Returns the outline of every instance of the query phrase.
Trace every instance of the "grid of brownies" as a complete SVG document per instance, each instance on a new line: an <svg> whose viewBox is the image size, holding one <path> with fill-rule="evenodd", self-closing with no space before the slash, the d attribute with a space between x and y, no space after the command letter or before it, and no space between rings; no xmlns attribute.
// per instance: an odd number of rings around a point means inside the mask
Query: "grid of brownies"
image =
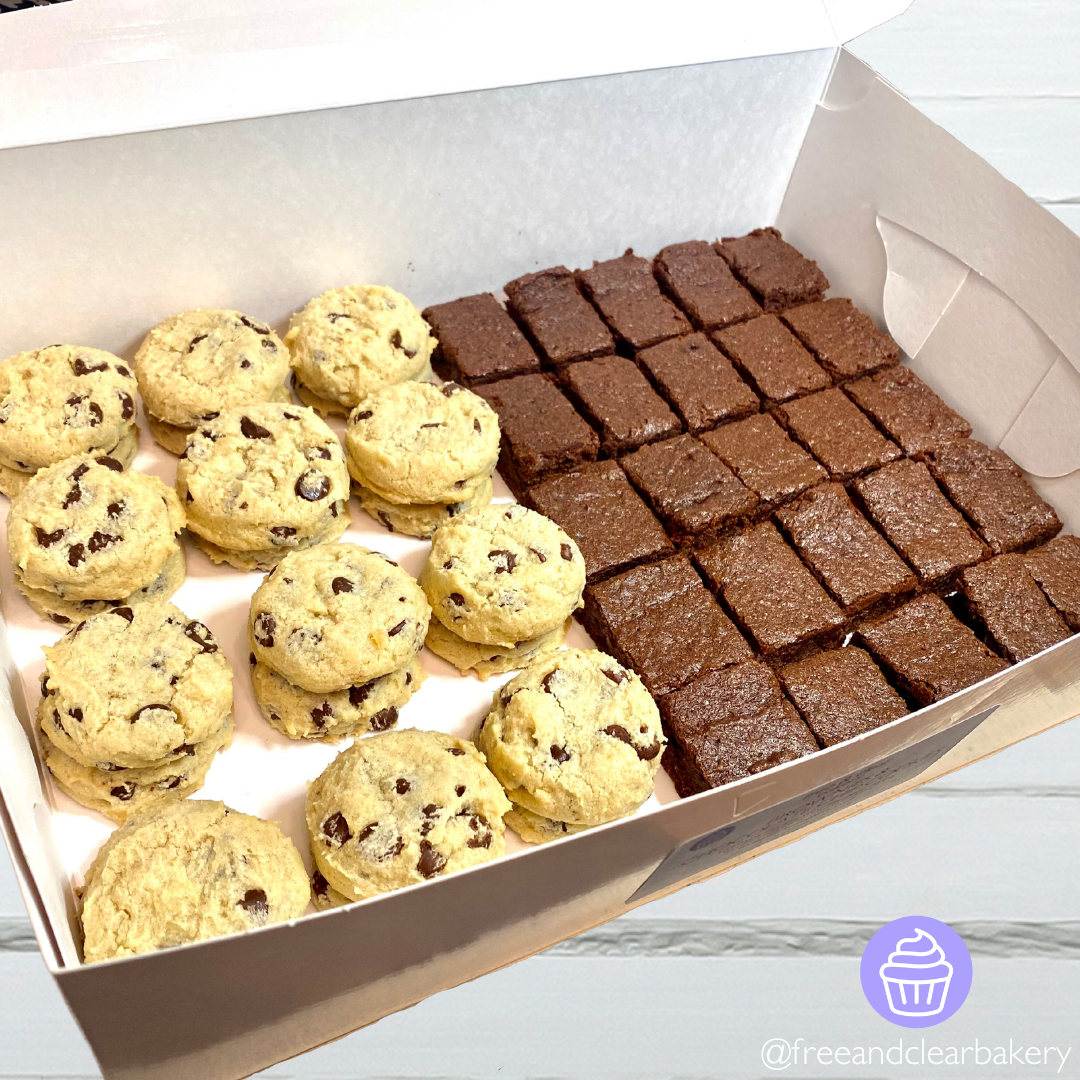
<svg viewBox="0 0 1080 1080"><path fill-rule="evenodd" d="M823 298L829 283L820 269L770 228L720 242L691 241L666 247L651 262L632 253L573 272L562 266L525 275L505 285L505 308L490 294L467 297L424 311L437 336L436 371L481 393L499 413L502 430L500 472L520 500L556 521L579 542L589 576L582 621L598 645L638 672L660 707L670 742L663 762L682 796L728 783L860 734L964 688L1080 631L1080 538L1057 535L1062 524L1009 458L971 438L972 427L900 361L898 346L846 298Z"/></svg>

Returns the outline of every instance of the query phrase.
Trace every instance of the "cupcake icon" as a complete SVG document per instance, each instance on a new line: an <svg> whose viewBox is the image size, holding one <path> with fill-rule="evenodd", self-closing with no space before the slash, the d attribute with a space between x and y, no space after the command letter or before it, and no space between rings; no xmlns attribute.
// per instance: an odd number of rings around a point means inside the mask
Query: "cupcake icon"
<svg viewBox="0 0 1080 1080"><path fill-rule="evenodd" d="M915 927L915 936L901 938L885 963L880 966L879 974L885 988L888 1006L891 1012L900 1016L921 1017L939 1014L944 1007L953 972L953 968L935 938L925 930Z"/></svg>

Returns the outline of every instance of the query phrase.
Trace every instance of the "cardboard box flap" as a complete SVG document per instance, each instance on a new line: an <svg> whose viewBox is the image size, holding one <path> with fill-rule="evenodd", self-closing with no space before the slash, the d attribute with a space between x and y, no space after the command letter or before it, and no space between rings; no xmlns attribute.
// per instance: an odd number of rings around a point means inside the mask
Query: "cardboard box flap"
<svg viewBox="0 0 1080 1080"><path fill-rule="evenodd" d="M813 251L831 280L834 294L847 295L886 324L921 375L974 424L976 437L1009 453L1028 472L1042 478L1065 477L1080 469L1080 453L1063 418L1075 416L1080 405L1080 311L1072 300L1080 286L1080 238L976 155L930 121L863 63L843 51L811 123L777 222L796 244Z"/></svg>
<svg viewBox="0 0 1080 1080"><path fill-rule="evenodd" d="M672 0L657 19L655 5L639 0L617 5L566 0L508 5L497 0L404 0L388 5L332 0L235 0L226 7L206 0L82 0L6 18L0 33L0 95L7 105L0 117L0 148L488 88L833 47L906 9L911 0L765 0L749 5L731 0Z"/></svg>

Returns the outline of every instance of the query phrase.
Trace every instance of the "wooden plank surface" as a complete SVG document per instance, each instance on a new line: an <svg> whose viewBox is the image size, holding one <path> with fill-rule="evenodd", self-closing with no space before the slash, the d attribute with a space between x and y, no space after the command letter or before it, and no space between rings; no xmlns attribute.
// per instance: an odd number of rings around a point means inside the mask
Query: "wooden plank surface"
<svg viewBox="0 0 1080 1080"><path fill-rule="evenodd" d="M766 1038L811 1039L819 1045L894 1045L900 1033L871 1012L858 989L857 958L870 933L891 918L920 911L955 923L973 950L976 978L966 1009L939 1031L941 1043L1003 1040L1076 1046L1061 1076L1075 1070L1080 1053L1080 908L1076 888L1080 866L1080 723L1073 722L905 797L651 905L529 961L452 991L265 1074L284 1080L364 1078L693 1078L721 1080L769 1075L759 1057ZM1080 232L1080 4L1073 0L917 0L905 15L852 44L852 49L905 92L918 106ZM0 865L0 1079L95 1077L94 1063L36 953L5 855ZM791 1076L855 1076L855 1071L825 1066L790 1069ZM1024 1076L1032 1069L994 1068L994 1076ZM953 1075L986 1075L971 1065Z"/></svg>

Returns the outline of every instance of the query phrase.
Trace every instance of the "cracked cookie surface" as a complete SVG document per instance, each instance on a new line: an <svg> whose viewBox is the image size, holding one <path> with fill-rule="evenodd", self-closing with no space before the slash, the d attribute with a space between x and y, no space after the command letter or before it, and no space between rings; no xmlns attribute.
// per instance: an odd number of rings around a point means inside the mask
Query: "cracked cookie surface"
<svg viewBox="0 0 1080 1080"><path fill-rule="evenodd" d="M46 660L38 718L44 732L56 748L83 766L99 768L134 768L164 764L192 754L195 746L221 727L232 708L232 672L210 628L188 617L171 603L152 603L93 615L44 651Z"/></svg>
<svg viewBox="0 0 1080 1080"><path fill-rule="evenodd" d="M330 544L289 554L264 580L252 597L249 621L249 640L254 656L298 687L318 693L354 687L403 667L421 649L430 616L430 608L417 582L386 555L352 544Z"/></svg>
<svg viewBox="0 0 1080 1080"><path fill-rule="evenodd" d="M597 825L630 814L652 794L654 778L659 768L664 741L658 708L637 675L600 651L571 649L538 659L494 695L492 708L483 722L477 742L512 802L539 816L576 825Z"/></svg>
<svg viewBox="0 0 1080 1080"><path fill-rule="evenodd" d="M390 503L404 504L459 503L472 497L482 480L489 479L499 455L499 428L497 415L483 398L451 382L438 387L430 383L408 382L383 388L364 398L350 416L344 437L350 472L356 481Z"/></svg>
<svg viewBox="0 0 1080 1080"><path fill-rule="evenodd" d="M251 929L301 916L310 900L309 881L298 851L275 823L239 813L214 800L183 801L140 817L113 833L99 851L87 873L80 913L84 934L84 956L86 963L136 954Z"/></svg>
<svg viewBox="0 0 1080 1080"><path fill-rule="evenodd" d="M268 569L288 553L316 542L336 540L348 525L349 478L342 449L333 431L308 407L276 403L226 409L218 418L200 426L189 440L177 467L177 490L187 512L189 530L205 541L210 557L248 569Z"/></svg>
<svg viewBox="0 0 1080 1080"><path fill-rule="evenodd" d="M350 900L362 899L481 863L502 855L505 849L503 815L511 806L474 744L439 732L405 729L361 739L339 755L310 786L305 813L317 868L332 888Z"/></svg>
<svg viewBox="0 0 1080 1080"><path fill-rule="evenodd" d="M433 538L431 552L419 578L436 617L454 634L469 641L509 648L557 629L580 604L585 582L585 562L575 542L551 520L518 504L495 504L470 512L441 527Z"/></svg>
<svg viewBox="0 0 1080 1080"><path fill-rule="evenodd" d="M435 340L417 308L403 295L385 286L361 285L329 290L312 300L292 316L285 340L291 355L291 365L298 379L297 393L307 392L326 410L346 414L366 396L383 386L418 378L429 369Z"/></svg>

